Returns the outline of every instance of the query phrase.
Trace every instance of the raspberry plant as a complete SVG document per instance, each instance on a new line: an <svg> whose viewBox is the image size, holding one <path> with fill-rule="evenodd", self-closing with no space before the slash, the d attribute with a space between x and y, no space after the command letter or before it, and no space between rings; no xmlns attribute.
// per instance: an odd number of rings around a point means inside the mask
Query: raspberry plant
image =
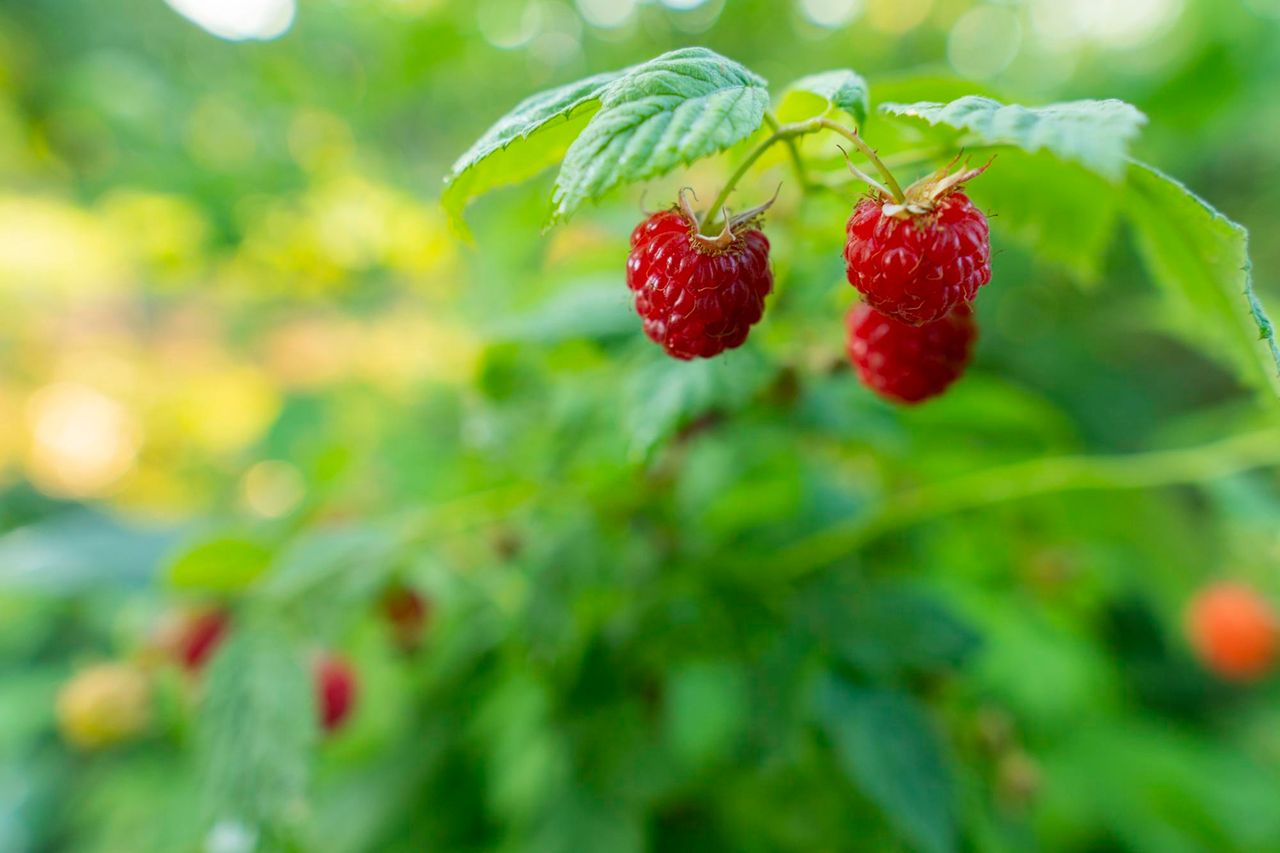
<svg viewBox="0 0 1280 853"><path fill-rule="evenodd" d="M139 616L109 589L100 615L77 625L97 646L56 654L72 631L33 631L25 597L6 610L6 649L42 668L34 685L7 669L6 708L59 683L64 755L38 727L7 757L9 802L37 803L25 783L70 812L47 842L72 849L185 850L974 850L1065 846L1247 850L1280 845L1273 772L1253 760L1254 728L1228 740L1218 719L1274 676L1275 622L1259 597L1192 604L1189 636L1166 645L1166 627L1124 587L1161 576L1168 610L1191 600L1191 579L1232 566L1220 547L1242 527L1253 532L1232 555L1268 574L1275 486L1251 469L1280 464L1280 437L1245 400L1132 440L1121 416L1112 443L1089 435L1092 403L1141 395L1138 381L1072 406L1003 376L991 349L961 383L974 343L1008 334L1005 294L1062 287L1074 307L1109 294L1112 237L1121 227L1164 298L1126 301L1143 333L1156 325L1222 363L1274 405L1276 341L1250 286L1244 232L1171 179L1128 157L1143 117L1117 100L1016 107L934 80L869 84L851 70L809 75L771 93L755 73L703 49L689 49L530 97L459 160L443 196L457 227L472 197L558 168L549 195L551 240L495 199L503 234L483 228L467 282L490 318L496 291L538 256L554 293L531 314L489 329L473 378L383 396L358 383L292 395L256 454L296 461L310 488L304 505L280 520L156 532L93 516L27 524L2 546L6 570L32 583L116 575L156 574L156 610L184 600L185 627L154 661ZM583 209L644 181L649 215ZM1151 381L1177 382L1190 357L1151 346ZM575 300L573 276L606 266L610 299ZM397 358L441 345L396 329L389 346ZM1029 324L1002 364L1031 363L1038 329ZM1076 344L1086 355L1112 341L1094 314ZM894 401L946 398L917 410L893 410L858 383ZM1113 365L1101 359L1079 393L1103 386ZM93 665L94 655L126 661L128 678ZM939 275L879 275L890 262ZM437 78L457 82L457 57L447 55ZM998 252L986 256L987 215Z"/></svg>
<svg viewBox="0 0 1280 853"><path fill-rule="evenodd" d="M848 276L872 306L914 325L939 319L957 304L971 300L989 277L985 219L958 187L982 170L928 173L961 155L1000 155L992 174L1008 168L1011 178L998 183L986 203L1009 224L1010 235L1087 275L1094 272L1119 211L1128 219L1152 277L1165 291L1183 332L1254 385L1280 393L1280 344L1250 284L1246 232L1173 179L1129 156L1129 146L1147 119L1131 105L1115 100L1086 100L1030 108L969 95L950 102L882 103L872 114L870 87L856 71L836 70L802 78L785 88L775 112L765 80L738 63L703 48L685 48L627 69L602 74L531 96L502 118L455 163L442 199L454 225L466 233L460 214L469 200L490 189L526 180L557 164L549 221L558 224L622 185L649 180L725 151L737 152L738 164L701 217L685 211L691 235L729 217L725 206L746 173L776 145L784 146L791 158L797 189L856 192L850 181L873 188L849 218ZM708 321L695 299L677 302L690 280L679 281L669 303L647 297L634 274L629 279L648 334L681 359L734 347L754 320L754 307L736 320L742 308L717 304L711 321L724 323L722 344L700 340ZM850 162L847 181L817 172L802 143L817 135L830 135L854 148L877 177ZM1079 176L1087 192L1040 201L1035 188L1036 171L1066 169ZM674 317L689 317L693 342L668 343ZM887 162L902 172L925 170L922 179L904 189Z"/></svg>

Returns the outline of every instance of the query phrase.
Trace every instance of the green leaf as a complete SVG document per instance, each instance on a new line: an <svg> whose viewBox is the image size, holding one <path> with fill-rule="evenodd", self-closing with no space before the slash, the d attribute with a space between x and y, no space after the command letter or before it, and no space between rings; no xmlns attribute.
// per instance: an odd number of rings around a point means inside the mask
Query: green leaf
<svg viewBox="0 0 1280 853"><path fill-rule="evenodd" d="M931 125L941 125L968 131L976 144L983 146L1010 145L1032 152L1047 150L1061 158L1075 161L1115 181L1124 176L1129 144L1146 122L1146 117L1131 105L1119 100L1083 100L1030 108L1018 105L1006 105L987 97L966 96L947 103L929 102L881 104L880 110L888 115L921 119Z"/></svg>
<svg viewBox="0 0 1280 853"><path fill-rule="evenodd" d="M360 614L361 608L381 590L396 567L400 540L395 529L388 526L369 525L316 530L299 537L282 552L256 588L259 593L282 609L304 614L311 631L321 636L337 634L345 624Z"/></svg>
<svg viewBox="0 0 1280 853"><path fill-rule="evenodd" d="M784 121L793 121L823 114L834 108L848 113L860 124L866 119L869 108L869 88L864 78L853 70L839 69L806 76L790 84L784 94L778 109L779 118Z"/></svg>
<svg viewBox="0 0 1280 853"><path fill-rule="evenodd" d="M277 837L286 833L290 818L302 813L310 772L310 756L316 733L316 717L310 677L303 664L303 658L293 639L266 617L242 620L210 666L196 732L201 777L206 783L207 810L216 827L232 827L251 836Z"/></svg>
<svg viewBox="0 0 1280 853"><path fill-rule="evenodd" d="M635 313L633 295L625 288L619 288L616 275L610 274L567 283L547 299L526 313L500 318L489 333L491 340L547 344L574 339L600 339L632 333L635 328Z"/></svg>
<svg viewBox="0 0 1280 853"><path fill-rule="evenodd" d="M981 637L971 625L936 596L901 584L870 584L842 577L816 583L800 601L798 614L804 627L844 662L867 674L880 678L889 678L912 673L929 673L961 667L981 645Z"/></svg>
<svg viewBox="0 0 1280 853"><path fill-rule="evenodd" d="M1134 162L1130 168L1126 212L1134 232L1139 252L1154 280L1174 298L1175 319L1191 338L1235 369L1242 380L1253 387L1269 388L1280 396L1280 351L1273 326L1253 289L1245 228L1232 222L1176 180L1147 165Z"/></svg>
<svg viewBox="0 0 1280 853"><path fill-rule="evenodd" d="M680 428L700 417L717 411L734 410L746 404L773 375L772 367L748 350L740 350L722 358L686 362L676 361L664 356L656 356L653 362L635 371L625 390L623 425L631 440L630 454L637 459L644 459Z"/></svg>
<svg viewBox="0 0 1280 853"><path fill-rule="evenodd" d="M556 181L553 219L564 220L585 201L597 199L620 184L652 178L700 158L722 151L752 134L760 127L769 99L764 80L737 63L704 48L687 48L673 51L631 69L605 87L599 96L602 106L568 150Z"/></svg>
<svg viewBox="0 0 1280 853"><path fill-rule="evenodd" d="M239 536L220 536L199 541L185 548L169 561L166 572L170 584L179 588L190 588L221 592L232 592L246 588L266 570L272 557L272 549L261 541Z"/></svg>
<svg viewBox="0 0 1280 853"><path fill-rule="evenodd" d="M1044 261L1062 268L1080 282L1095 283L1101 275L1107 252L1117 228L1123 192L1108 180L1078 164L1062 162L1044 151L1034 154L1017 151L1001 153L996 163L979 178L966 185L965 192L992 217L991 224L1002 235L1027 248L1038 262ZM1037 187L1035 192L1027 192L1029 186Z"/></svg>
<svg viewBox="0 0 1280 853"><path fill-rule="evenodd" d="M455 228L463 229L461 212L470 199L494 188L527 180L558 162L590 118L600 107L599 97L606 85L626 72L613 70L528 97L501 119L453 164L441 201Z"/></svg>
<svg viewBox="0 0 1280 853"><path fill-rule="evenodd" d="M695 661L679 665L668 673L665 707L665 728L667 740L675 754L694 767L703 767L727 756L747 724L749 700L745 675L738 664L722 661Z"/></svg>
<svg viewBox="0 0 1280 853"><path fill-rule="evenodd" d="M819 720L834 745L838 761L849 779L881 809L894 828L915 847L927 853L945 853L957 849L957 829L952 803L952 786L942 749L926 715L909 696L885 690L861 689L830 675L819 685L816 707Z"/></svg>
<svg viewBox="0 0 1280 853"><path fill-rule="evenodd" d="M19 527L0 536L0 590L30 589L59 594L78 594L90 589L106 587L136 587L152 582L165 554L172 548L181 531L171 527L135 525L99 511L77 508Z"/></svg>

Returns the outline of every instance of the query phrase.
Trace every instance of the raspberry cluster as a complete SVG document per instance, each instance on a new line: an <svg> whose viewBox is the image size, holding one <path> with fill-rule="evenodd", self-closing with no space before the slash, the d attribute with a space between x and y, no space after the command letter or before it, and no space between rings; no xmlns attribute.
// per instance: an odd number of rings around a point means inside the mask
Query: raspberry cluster
<svg viewBox="0 0 1280 853"><path fill-rule="evenodd" d="M986 217L960 189L963 182L979 175L983 168L949 173L947 168L908 187L899 202L877 192L859 201L847 223L844 255L848 280L864 299L847 317L847 350L861 381L881 396L910 405L940 394L962 374L969 361L977 329L970 303L991 277L989 231Z"/></svg>
<svg viewBox="0 0 1280 853"><path fill-rule="evenodd" d="M894 182L892 191L853 170L877 189L857 203L847 223L844 255L848 280L863 297L847 318L846 350L861 381L879 395L897 402L914 404L940 394L962 375L970 359L977 332L971 302L991 277L989 231L986 217L962 191L962 183L980 174L984 169L940 170L901 191ZM682 190L676 206L650 215L633 230L626 278L646 335L676 359L707 358L744 344L751 327L760 321L774 280L769 265L770 243L759 228L760 217L772 201L736 217L721 210L722 229L714 238L702 232L704 220L692 211Z"/></svg>

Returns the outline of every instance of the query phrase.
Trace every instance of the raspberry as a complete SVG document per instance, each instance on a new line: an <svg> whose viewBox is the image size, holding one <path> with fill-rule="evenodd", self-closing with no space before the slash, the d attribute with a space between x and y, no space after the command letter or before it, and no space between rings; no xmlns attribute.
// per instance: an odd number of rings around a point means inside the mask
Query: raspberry
<svg viewBox="0 0 1280 853"><path fill-rule="evenodd" d="M229 614L223 609L211 609L194 613L187 617L177 641L176 653L183 668L190 672L199 671L212 655L223 638L229 623Z"/></svg>
<svg viewBox="0 0 1280 853"><path fill-rule="evenodd" d="M321 725L324 731L330 733L340 728L346 721L354 705L357 691L357 683L355 669L344 659L335 655L325 655L316 662L314 674L316 693Z"/></svg>
<svg viewBox="0 0 1280 853"><path fill-rule="evenodd" d="M389 626L396 646L403 652L413 652L419 647L430 615L430 609L427 600L413 588L403 584L394 584L384 592L381 602L381 608Z"/></svg>
<svg viewBox="0 0 1280 853"><path fill-rule="evenodd" d="M680 206L653 214L633 230L627 266L627 285L635 294L635 306L642 319L645 334L674 358L710 357L743 344L751 327L762 318L765 297L772 291L773 279L768 260L769 240L753 224L768 204L735 218L725 213L725 225L720 235L713 238L699 234L698 222L680 192Z"/></svg>
<svg viewBox="0 0 1280 853"><path fill-rule="evenodd" d="M886 315L863 303L854 307L847 316L847 352L862 382L883 397L906 403L916 403L941 393L965 371L978 330L968 304L960 304L941 320L918 326L909 325Z"/></svg>
<svg viewBox="0 0 1280 853"><path fill-rule="evenodd" d="M1205 587L1194 596L1187 613L1187 630L1194 649L1208 668L1223 678L1238 681L1254 680L1264 674L1274 663L1278 649L1278 625L1274 612L1254 590L1242 584L1223 582Z"/></svg>
<svg viewBox="0 0 1280 853"><path fill-rule="evenodd" d="M971 301L991 277L989 231L986 217L957 187L960 181L975 176L982 170L971 170L946 177L940 174L908 188L904 204L889 203L878 195L859 200L847 224L847 240L844 252L848 280L872 307L903 322L917 325L939 320L959 304Z"/></svg>

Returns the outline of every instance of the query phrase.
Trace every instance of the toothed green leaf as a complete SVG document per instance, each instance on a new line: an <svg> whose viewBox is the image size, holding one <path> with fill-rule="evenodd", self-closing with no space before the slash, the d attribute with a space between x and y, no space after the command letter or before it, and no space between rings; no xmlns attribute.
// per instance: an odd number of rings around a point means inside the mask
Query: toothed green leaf
<svg viewBox="0 0 1280 853"><path fill-rule="evenodd" d="M992 228L1031 251L1037 260L1062 269L1084 284L1096 284L1101 277L1108 248L1117 229L1123 190L1079 164L1060 162L1045 150L1033 155L1016 150L1001 154L995 163L979 178L966 185L965 191L992 219ZM1027 192L1028 186L1037 186L1037 192Z"/></svg>
<svg viewBox="0 0 1280 853"><path fill-rule="evenodd" d="M749 136L760 127L769 99L764 80L737 63L704 48L688 48L671 52L631 69L605 87L599 96L601 107L567 151L555 186L553 219L564 220L585 201L597 199L621 184L648 179L725 149Z"/></svg>
<svg viewBox="0 0 1280 853"><path fill-rule="evenodd" d="M305 806L316 727L311 682L293 638L260 613L254 618L242 619L212 662L202 692L204 698L196 728L200 774L205 783L209 818L218 823L233 822L256 836L270 838L284 832Z"/></svg>
<svg viewBox="0 0 1280 853"><path fill-rule="evenodd" d="M614 71L597 75L528 97L501 119L454 163L441 200L452 224L461 231L464 227L461 217L462 210L471 199L491 189L529 179L558 162L593 114L600 108L600 94L608 83L623 75L626 71Z"/></svg>
<svg viewBox="0 0 1280 853"><path fill-rule="evenodd" d="M822 114L834 108L849 114L860 124L866 119L869 108L869 88L864 78L853 70L839 69L806 76L789 84L778 109L779 118L784 121L793 121Z"/></svg>
<svg viewBox="0 0 1280 853"><path fill-rule="evenodd" d="M892 116L921 119L931 125L940 125L968 131L976 145L1011 145L1033 152L1044 149L1061 158L1078 162L1114 181L1124 177L1130 140L1135 139L1147 118L1132 105L1118 100L1085 100L1052 104L1041 107L1006 105L987 97L966 96L948 103L920 102L910 104L888 103L880 105L880 111Z"/></svg>
<svg viewBox="0 0 1280 853"><path fill-rule="evenodd" d="M1174 179L1145 164L1135 162L1130 165L1126 211L1142 258L1155 281L1174 297L1175 318L1192 339L1230 365L1247 384L1270 389L1280 396L1280 350L1273 327L1252 287L1247 230L1226 217Z"/></svg>
<svg viewBox="0 0 1280 853"><path fill-rule="evenodd" d="M957 849L957 831L952 800L952 784L942 748L927 716L910 696L887 690L861 688L831 675L821 682L816 698L817 717L833 744L837 760L848 779L882 810L887 818L916 849L930 853L946 853Z"/></svg>

